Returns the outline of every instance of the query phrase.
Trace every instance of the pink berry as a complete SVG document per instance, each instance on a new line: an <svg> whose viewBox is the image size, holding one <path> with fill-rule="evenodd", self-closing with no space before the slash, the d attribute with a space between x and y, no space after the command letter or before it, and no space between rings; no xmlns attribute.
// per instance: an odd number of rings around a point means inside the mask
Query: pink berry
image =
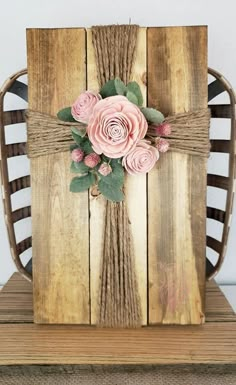
<svg viewBox="0 0 236 385"><path fill-rule="evenodd" d="M167 136L171 134L171 128L170 124L166 123L162 123L164 124L161 124L157 126L155 126L156 132L158 135L163 136Z"/></svg>
<svg viewBox="0 0 236 385"><path fill-rule="evenodd" d="M109 175L112 171L112 170L111 166L107 163L102 163L99 168L98 171L101 175L105 176Z"/></svg>
<svg viewBox="0 0 236 385"><path fill-rule="evenodd" d="M157 141L157 145L156 146L159 151L159 152L164 153L168 151L169 147L169 143L166 139L162 138L161 138Z"/></svg>
<svg viewBox="0 0 236 385"><path fill-rule="evenodd" d="M71 157L74 162L80 162L82 161L84 157L84 153L81 149L77 148L73 150L71 154Z"/></svg>
<svg viewBox="0 0 236 385"><path fill-rule="evenodd" d="M99 155L95 153L92 153L90 154L86 156L85 156L84 160L84 164L89 167L92 168L96 167L101 160L101 159Z"/></svg>

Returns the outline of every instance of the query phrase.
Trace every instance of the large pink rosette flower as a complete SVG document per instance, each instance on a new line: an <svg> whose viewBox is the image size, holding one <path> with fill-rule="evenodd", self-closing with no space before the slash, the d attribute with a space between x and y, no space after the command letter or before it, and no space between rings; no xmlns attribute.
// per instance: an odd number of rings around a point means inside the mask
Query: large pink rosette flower
<svg viewBox="0 0 236 385"><path fill-rule="evenodd" d="M71 113L74 119L79 122L88 123L88 121L93 111L94 107L99 100L101 100L101 96L91 91L86 91L82 93L81 93L77 99L73 104L71 109Z"/></svg>
<svg viewBox="0 0 236 385"><path fill-rule="evenodd" d="M139 140L145 137L148 126L146 119L137 106L130 102L125 96L116 95L104 99L98 102L93 109L93 113L88 122L87 133L95 152L99 154L103 153L110 158L120 158L129 152L136 144Z"/></svg>
<svg viewBox="0 0 236 385"><path fill-rule="evenodd" d="M148 173L154 166L156 162L159 158L159 154L158 149L152 146L150 141L144 140L140 140L137 144L129 153L124 156L122 163L125 168L129 174L134 175L142 173Z"/></svg>

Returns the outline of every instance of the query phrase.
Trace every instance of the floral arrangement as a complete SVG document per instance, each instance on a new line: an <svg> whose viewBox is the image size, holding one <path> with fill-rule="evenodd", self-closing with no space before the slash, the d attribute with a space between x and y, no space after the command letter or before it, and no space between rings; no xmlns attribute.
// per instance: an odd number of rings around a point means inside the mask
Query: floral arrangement
<svg viewBox="0 0 236 385"><path fill-rule="evenodd" d="M142 173L148 173L154 166L159 158L159 154L167 151L169 147L169 142L161 136L168 136L171 131L170 125L164 122L164 115L156 109L143 107L143 97L138 82L129 82L126 86L118 77L107 82L101 89L99 93L88 91L82 92L72 106L59 110L58 115L59 120L81 123L78 127L72 126L72 134L75 144L71 145L71 172L80 174L73 178L70 185L70 191L75 192L85 191L94 185L98 187L99 192L109 200L118 202L123 200L124 170L131 175L136 175Z"/></svg>

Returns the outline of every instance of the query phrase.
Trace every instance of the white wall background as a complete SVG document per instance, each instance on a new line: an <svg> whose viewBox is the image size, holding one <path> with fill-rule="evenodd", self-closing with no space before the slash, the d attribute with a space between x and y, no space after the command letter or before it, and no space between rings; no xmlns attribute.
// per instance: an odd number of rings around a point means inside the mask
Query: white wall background
<svg viewBox="0 0 236 385"><path fill-rule="evenodd" d="M26 48L25 29L32 27L72 27L83 26L87 27L96 24L128 23L131 18L131 23L136 23L142 26L202 25L209 25L209 66L220 71L231 83L236 90L236 46L235 42L236 30L235 16L236 12L236 0L166 0L162 1L152 0L141 1L137 0L86 0L82 1L70 0L0 0L0 85L11 74L27 66L26 61ZM236 210L234 209L233 217L226 259L223 267L217 278L219 283L236 284ZM0 202L0 285L5 283L15 269L11 259L3 215L2 202ZM227 175L226 158L210 158L209 163L210 172L221 169L222 175ZM215 201L216 207L222 208L223 200L210 191L207 198L211 201ZM221 229L209 221L208 226L209 233L219 238ZM23 234L19 232L19 239L30 232L30 221L27 221ZM12 165L11 175L17 175L20 165ZM7 100L7 108L15 106L15 99ZM27 160L23 159L22 164L26 173L29 166ZM26 195L21 199L27 204L30 199L30 194ZM216 136L219 131L213 126L211 135ZM16 133L9 129L9 142ZM20 205L19 201L15 204Z"/></svg>

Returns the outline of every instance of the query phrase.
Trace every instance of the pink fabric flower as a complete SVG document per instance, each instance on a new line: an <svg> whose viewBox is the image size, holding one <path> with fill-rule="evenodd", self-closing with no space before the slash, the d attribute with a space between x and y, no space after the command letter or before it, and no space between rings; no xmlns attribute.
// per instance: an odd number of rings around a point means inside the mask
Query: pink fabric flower
<svg viewBox="0 0 236 385"><path fill-rule="evenodd" d="M151 142L144 140L140 140L137 144L129 153L124 156L122 163L125 168L129 174L133 175L141 173L148 173L154 166L156 162L159 158L159 153L156 147L152 146Z"/></svg>
<svg viewBox="0 0 236 385"><path fill-rule="evenodd" d="M112 170L111 166L107 163L106 164L105 162L101 164L98 170L98 171L101 175L105 176L109 175L112 171Z"/></svg>
<svg viewBox="0 0 236 385"><path fill-rule="evenodd" d="M169 123L162 123L162 124L155 126L156 132L158 135L163 136L167 136L171 134L171 127Z"/></svg>
<svg viewBox="0 0 236 385"><path fill-rule="evenodd" d="M80 122L87 123L93 111L93 109L96 104L100 99L101 101L101 96L91 91L84 91L86 92L80 94L76 101L73 104L71 110L72 115L75 120Z"/></svg>
<svg viewBox="0 0 236 385"><path fill-rule="evenodd" d="M84 160L84 164L89 167L92 168L96 167L101 160L100 156L99 155L95 153L91 153L91 154L85 156Z"/></svg>
<svg viewBox="0 0 236 385"><path fill-rule="evenodd" d="M159 152L163 153L167 152L169 148L169 144L168 140L164 139L165 138L161 138L157 141L157 145L156 146L159 151Z"/></svg>
<svg viewBox="0 0 236 385"><path fill-rule="evenodd" d="M75 149L71 152L71 157L74 162L80 162L82 161L84 156L84 152L81 149L77 148Z"/></svg>
<svg viewBox="0 0 236 385"><path fill-rule="evenodd" d="M137 106L130 102L123 96L117 95L109 97L98 102L93 109L93 113L88 122L87 133L92 144L95 152L99 154L103 153L110 158L118 158L123 156L131 150L139 140L145 137L148 127L146 119Z"/></svg>

